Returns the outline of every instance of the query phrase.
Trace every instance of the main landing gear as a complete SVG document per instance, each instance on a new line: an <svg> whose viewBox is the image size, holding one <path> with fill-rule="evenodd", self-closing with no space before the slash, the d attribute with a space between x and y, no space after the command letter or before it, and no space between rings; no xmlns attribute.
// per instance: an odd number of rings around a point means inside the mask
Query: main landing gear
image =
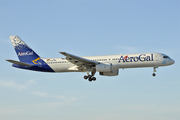
<svg viewBox="0 0 180 120"><path fill-rule="evenodd" d="M84 79L88 79L91 83L91 81L95 81L96 79L96 77L91 76L93 75L88 75L86 76L85 74Z"/></svg>
<svg viewBox="0 0 180 120"><path fill-rule="evenodd" d="M159 67L156 67L152 68L155 70L153 72L155 73L151 74L155 77L156 76L155 72L157 72L156 69L157 68Z"/></svg>
<svg viewBox="0 0 180 120"><path fill-rule="evenodd" d="M86 76L85 74L84 79L88 79L91 83L91 81L95 81L96 79L96 77L92 77L95 75L96 71L95 67L94 69L93 67L91 70L91 75L89 75L90 71L87 72L88 75Z"/></svg>

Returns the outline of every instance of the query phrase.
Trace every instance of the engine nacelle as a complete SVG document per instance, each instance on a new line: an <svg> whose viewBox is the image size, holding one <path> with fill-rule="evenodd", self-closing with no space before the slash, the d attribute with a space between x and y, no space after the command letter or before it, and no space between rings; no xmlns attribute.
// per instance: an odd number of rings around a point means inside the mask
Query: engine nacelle
<svg viewBox="0 0 180 120"><path fill-rule="evenodd" d="M105 63L101 63L97 65L96 66L96 71L103 72L111 72L112 70L112 64L111 63L103 64Z"/></svg>
<svg viewBox="0 0 180 120"><path fill-rule="evenodd" d="M119 69L115 70L111 71L113 72L99 72L100 75L107 76L117 76L119 73Z"/></svg>

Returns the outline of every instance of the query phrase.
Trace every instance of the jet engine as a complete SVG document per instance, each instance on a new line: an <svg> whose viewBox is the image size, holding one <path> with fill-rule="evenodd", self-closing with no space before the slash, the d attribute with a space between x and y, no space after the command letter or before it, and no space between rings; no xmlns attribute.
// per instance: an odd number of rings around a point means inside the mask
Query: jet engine
<svg viewBox="0 0 180 120"><path fill-rule="evenodd" d="M99 63L101 64L97 64L96 67L96 71L103 72L111 72L112 70L112 63L108 63L104 64L105 63Z"/></svg>
<svg viewBox="0 0 180 120"><path fill-rule="evenodd" d="M115 70L114 70L110 72L99 72L100 75L105 76L117 76L119 73L119 69Z"/></svg>

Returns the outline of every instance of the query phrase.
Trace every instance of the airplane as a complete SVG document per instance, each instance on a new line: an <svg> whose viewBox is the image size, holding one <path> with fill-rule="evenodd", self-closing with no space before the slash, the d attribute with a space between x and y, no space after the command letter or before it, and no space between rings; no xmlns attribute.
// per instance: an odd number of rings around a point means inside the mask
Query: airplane
<svg viewBox="0 0 180 120"><path fill-rule="evenodd" d="M20 37L16 36L9 36L12 43L19 59L21 61L9 60L5 60L12 63L13 63L12 66L18 68L29 70L45 72L85 72L88 74L84 76L84 79L88 79L90 82L96 80L96 77L94 77L95 73L99 72L100 75L105 76L117 76L119 73L119 69L132 68L149 67L153 67L154 70L152 76L156 76L155 72L158 67L171 65L175 63L175 61L168 56L164 54L158 53L151 53L129 54L109 55L99 56L95 56L81 57L65 52L58 52L65 56L65 58L43 58L41 57L30 48Z"/></svg>

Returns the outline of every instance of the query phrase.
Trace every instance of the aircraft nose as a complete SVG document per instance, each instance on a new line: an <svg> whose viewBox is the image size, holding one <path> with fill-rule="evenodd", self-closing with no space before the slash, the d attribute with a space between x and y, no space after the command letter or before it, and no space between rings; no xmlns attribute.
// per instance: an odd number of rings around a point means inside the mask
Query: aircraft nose
<svg viewBox="0 0 180 120"><path fill-rule="evenodd" d="M170 62L171 65L175 63L175 62L172 58Z"/></svg>

